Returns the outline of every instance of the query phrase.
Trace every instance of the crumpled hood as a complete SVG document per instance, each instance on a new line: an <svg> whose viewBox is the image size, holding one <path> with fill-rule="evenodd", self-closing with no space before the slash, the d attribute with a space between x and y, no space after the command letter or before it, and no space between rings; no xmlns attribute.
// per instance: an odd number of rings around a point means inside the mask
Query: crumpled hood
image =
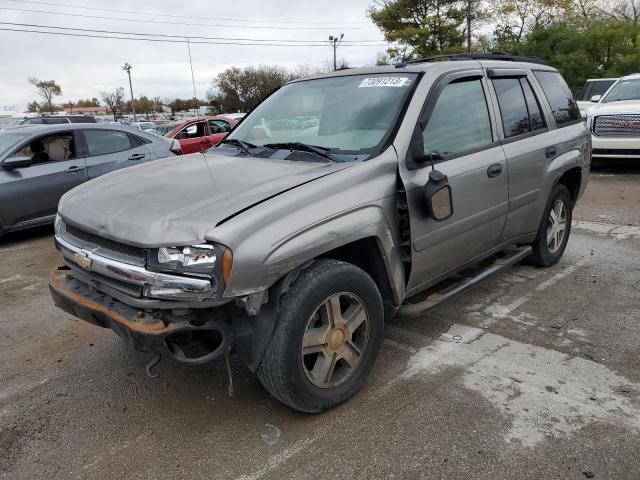
<svg viewBox="0 0 640 480"><path fill-rule="evenodd" d="M82 229L110 239L137 246L148 247L189 245L204 241L206 233L224 219L259 202L305 183L348 167L350 163L299 162L269 159L234 157L209 153L172 157L116 171L88 182L66 193L59 202L59 213L64 220Z"/></svg>
<svg viewBox="0 0 640 480"><path fill-rule="evenodd" d="M624 101L604 103L593 104L593 106L587 109L587 115L591 116L617 114L640 114L640 100L627 100L629 101Z"/></svg>

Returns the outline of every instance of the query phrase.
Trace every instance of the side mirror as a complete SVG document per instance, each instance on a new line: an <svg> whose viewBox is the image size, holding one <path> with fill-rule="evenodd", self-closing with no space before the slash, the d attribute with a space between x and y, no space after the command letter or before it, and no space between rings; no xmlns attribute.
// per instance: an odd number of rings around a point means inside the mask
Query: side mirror
<svg viewBox="0 0 640 480"><path fill-rule="evenodd" d="M15 169L28 167L32 165L32 159L27 156L18 156L16 157L9 157L3 160L1 165L5 169L10 171Z"/></svg>
<svg viewBox="0 0 640 480"><path fill-rule="evenodd" d="M187 127L186 132L189 135L193 135L197 133L197 125L191 125Z"/></svg>
<svg viewBox="0 0 640 480"><path fill-rule="evenodd" d="M599 102L602 97L602 95L595 95L591 97L590 101L594 103L595 103Z"/></svg>
<svg viewBox="0 0 640 480"><path fill-rule="evenodd" d="M432 170L429 174L429 180L424 188L424 195L426 206L430 216L437 221L443 221L449 218L453 215L453 206L451 189L449 185L447 176L437 170Z"/></svg>

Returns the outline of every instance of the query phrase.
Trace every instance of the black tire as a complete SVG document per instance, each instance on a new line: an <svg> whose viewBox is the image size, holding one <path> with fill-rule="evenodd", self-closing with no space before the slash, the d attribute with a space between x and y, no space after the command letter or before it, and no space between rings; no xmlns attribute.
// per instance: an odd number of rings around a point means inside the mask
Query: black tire
<svg viewBox="0 0 640 480"><path fill-rule="evenodd" d="M574 203L569 191L565 185L560 184L556 184L553 189L546 205L538 230L536 238L532 244L533 252L523 261L531 265L542 267L548 267L557 263L562 256L566 247L571 231L572 212ZM563 202L566 212L564 236L555 248L551 249L547 241L547 234L551 224L550 215L551 211L559 200Z"/></svg>
<svg viewBox="0 0 640 480"><path fill-rule="evenodd" d="M349 263L330 259L321 259L302 271L292 284L288 292L281 298L275 330L257 372L260 381L272 396L295 410L310 413L321 412L344 402L358 391L373 366L382 342L384 326L383 306L380 294L375 283L363 270ZM313 324L313 318L321 319L317 314L328 299L341 294L356 299L358 305L362 306L367 317L366 339L355 367L351 371L347 362L343 369L352 372L336 385L321 388L313 384L309 376L311 368L306 365L307 357L303 357L302 345L305 333ZM343 365L334 354L332 373L338 371L338 365ZM344 297L338 296L339 302Z"/></svg>

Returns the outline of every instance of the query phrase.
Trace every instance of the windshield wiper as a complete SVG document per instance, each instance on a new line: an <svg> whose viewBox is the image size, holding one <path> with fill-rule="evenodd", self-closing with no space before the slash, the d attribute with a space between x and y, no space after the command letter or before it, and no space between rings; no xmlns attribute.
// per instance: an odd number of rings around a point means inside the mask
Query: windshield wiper
<svg viewBox="0 0 640 480"><path fill-rule="evenodd" d="M310 152L327 159L334 161L334 158L327 152L331 149L325 147L321 147L307 144L299 142L286 142L284 143L272 143L263 145L264 147L274 149L284 149L302 151Z"/></svg>
<svg viewBox="0 0 640 480"><path fill-rule="evenodd" d="M228 144L233 145L237 147L244 153L250 156L249 148L257 148L256 145L241 140L235 139L223 139L219 144L227 143Z"/></svg>

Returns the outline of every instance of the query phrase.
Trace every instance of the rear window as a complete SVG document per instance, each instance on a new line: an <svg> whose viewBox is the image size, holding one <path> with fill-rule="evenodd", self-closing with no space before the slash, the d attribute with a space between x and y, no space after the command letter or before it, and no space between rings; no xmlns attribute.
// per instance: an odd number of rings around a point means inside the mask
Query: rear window
<svg viewBox="0 0 640 480"><path fill-rule="evenodd" d="M541 85L552 110L557 125L560 126L581 120L580 112L569 88L563 78L558 72L546 71L534 71L535 76Z"/></svg>
<svg viewBox="0 0 640 480"><path fill-rule="evenodd" d="M110 130L85 130L84 133L87 146L90 156L95 156L118 152L130 149L132 147L129 135L125 132Z"/></svg>

